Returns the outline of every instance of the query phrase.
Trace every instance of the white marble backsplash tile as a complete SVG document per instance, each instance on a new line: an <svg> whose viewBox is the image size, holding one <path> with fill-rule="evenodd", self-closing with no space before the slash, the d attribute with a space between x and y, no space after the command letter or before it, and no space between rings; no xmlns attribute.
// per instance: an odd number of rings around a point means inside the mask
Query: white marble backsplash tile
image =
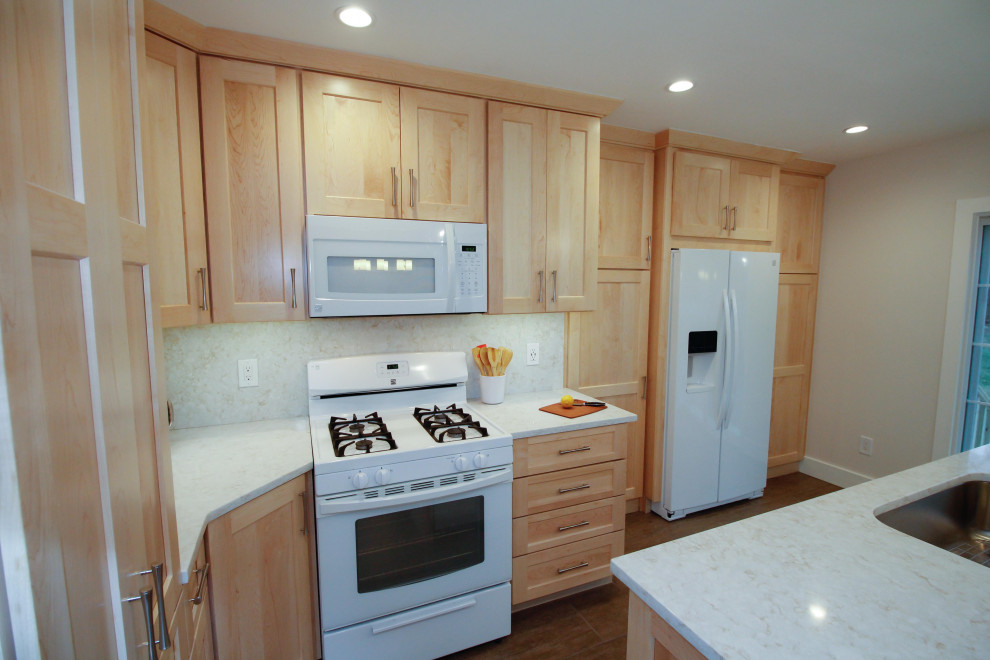
<svg viewBox="0 0 990 660"><path fill-rule="evenodd" d="M168 393L175 412L175 429L308 415L305 366L310 359L399 351L466 351L481 343L509 347L515 354L507 373L507 394L563 388L565 314L482 315L472 314L311 320L304 322L232 323L168 329L163 331ZM237 365L238 359L257 358L259 387L238 388ZM540 365L525 366L526 343L540 342ZM480 396L477 369L469 359L468 398Z"/></svg>

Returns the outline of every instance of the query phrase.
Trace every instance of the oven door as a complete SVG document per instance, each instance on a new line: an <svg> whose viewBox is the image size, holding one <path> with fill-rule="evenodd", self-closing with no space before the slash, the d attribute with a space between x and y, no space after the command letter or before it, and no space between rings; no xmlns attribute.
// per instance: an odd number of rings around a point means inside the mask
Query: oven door
<svg viewBox="0 0 990 660"><path fill-rule="evenodd" d="M404 220L307 216L307 250L310 317L418 314L453 312L453 244L449 229L444 223Z"/></svg>
<svg viewBox="0 0 990 660"><path fill-rule="evenodd" d="M511 577L511 466L480 472L474 480L395 496L372 500L336 501L331 497L317 498L317 540L322 628L324 632L508 581Z"/></svg>

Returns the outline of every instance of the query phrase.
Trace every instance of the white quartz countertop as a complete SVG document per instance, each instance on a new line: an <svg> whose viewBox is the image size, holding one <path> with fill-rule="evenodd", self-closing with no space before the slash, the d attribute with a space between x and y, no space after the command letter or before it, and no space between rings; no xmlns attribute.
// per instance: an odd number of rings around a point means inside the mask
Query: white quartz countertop
<svg viewBox="0 0 990 660"><path fill-rule="evenodd" d="M506 395L503 403L492 405L486 404L477 399L468 402L515 439L637 421L637 415L616 407L610 404L603 410L572 419L538 410L539 408L555 403L559 403L562 396L566 394L585 401L597 400L572 389L556 389L554 390Z"/></svg>
<svg viewBox="0 0 990 660"><path fill-rule="evenodd" d="M984 447L792 506L613 559L612 570L637 595L708 658L990 658L990 569L884 526L874 515L972 478L990 479L990 447Z"/></svg>
<svg viewBox="0 0 990 660"><path fill-rule="evenodd" d="M187 582L198 545L204 534L207 523L313 468L312 447L308 417L292 418L175 430L170 433L177 529L182 583Z"/></svg>

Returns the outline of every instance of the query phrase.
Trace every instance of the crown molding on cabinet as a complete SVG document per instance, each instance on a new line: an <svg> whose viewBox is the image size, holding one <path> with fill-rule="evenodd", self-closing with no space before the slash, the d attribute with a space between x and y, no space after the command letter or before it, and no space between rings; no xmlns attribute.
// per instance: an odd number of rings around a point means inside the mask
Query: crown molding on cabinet
<svg viewBox="0 0 990 660"><path fill-rule="evenodd" d="M655 142L655 135L649 132L640 130L616 126L601 124L601 141L619 145L653 150Z"/></svg>
<svg viewBox="0 0 990 660"><path fill-rule="evenodd" d="M797 158L785 164L782 168L783 171L797 173L813 175L825 177L833 171L837 167L833 164L813 161Z"/></svg>
<svg viewBox="0 0 990 660"><path fill-rule="evenodd" d="M721 138L672 129L667 129L656 134L654 148L658 149L669 146L683 148L732 156L784 165L792 162L799 156L798 152L787 150L743 143Z"/></svg>
<svg viewBox="0 0 990 660"><path fill-rule="evenodd" d="M304 44L278 39L204 26L152 0L145 0L145 28L203 54L300 68L459 94L546 108L599 117L607 116L621 105L621 100L453 70Z"/></svg>

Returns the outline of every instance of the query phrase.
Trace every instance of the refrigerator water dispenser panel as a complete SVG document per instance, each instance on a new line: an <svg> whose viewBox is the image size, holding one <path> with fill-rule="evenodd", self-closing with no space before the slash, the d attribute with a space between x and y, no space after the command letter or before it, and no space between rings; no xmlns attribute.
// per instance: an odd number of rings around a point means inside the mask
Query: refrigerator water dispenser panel
<svg viewBox="0 0 990 660"><path fill-rule="evenodd" d="M688 339L688 354L703 353L712 353L717 351L717 343L718 333L714 330L708 331L695 331L689 332Z"/></svg>
<svg viewBox="0 0 990 660"><path fill-rule="evenodd" d="M715 388L715 382L719 371L716 359L718 347L718 332L714 330L708 331L693 331L688 333L688 346L686 384L686 392L695 393L711 391Z"/></svg>

